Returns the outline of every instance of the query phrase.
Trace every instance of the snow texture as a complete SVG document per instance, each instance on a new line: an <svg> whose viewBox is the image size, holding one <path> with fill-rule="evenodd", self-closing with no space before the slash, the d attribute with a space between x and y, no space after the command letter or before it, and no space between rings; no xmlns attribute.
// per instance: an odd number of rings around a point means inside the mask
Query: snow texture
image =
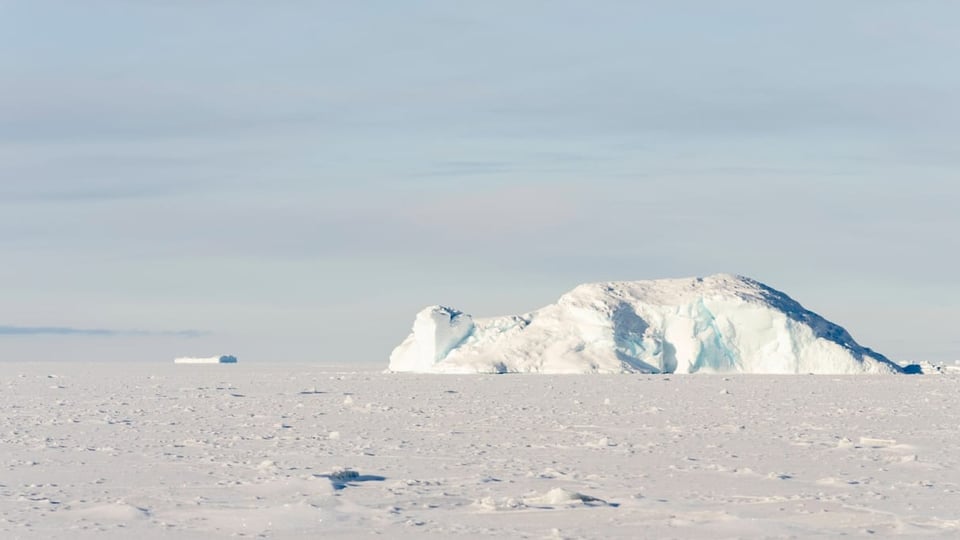
<svg viewBox="0 0 960 540"><path fill-rule="evenodd" d="M25 540L410 539L581 539L585 540L795 538L960 538L960 457L957 440L960 376L950 373L917 377L754 375L640 377L620 375L511 377L397 374L272 363L241 363L230 369L188 369L169 363L6 362L0 391L0 538Z"/></svg>
<svg viewBox="0 0 960 540"><path fill-rule="evenodd" d="M223 356L203 357L181 357L175 358L174 363L179 364L230 364L237 363L237 357L230 355L221 355Z"/></svg>
<svg viewBox="0 0 960 540"><path fill-rule="evenodd" d="M808 310L783 293L746 277L722 274L701 278L583 284L560 298L558 302L527 314L474 320L461 311L439 306L426 308L417 315L412 332L390 356L390 372L471 373L537 372L544 373L708 373L825 374L900 373L904 369L884 356L858 344L845 329Z"/></svg>

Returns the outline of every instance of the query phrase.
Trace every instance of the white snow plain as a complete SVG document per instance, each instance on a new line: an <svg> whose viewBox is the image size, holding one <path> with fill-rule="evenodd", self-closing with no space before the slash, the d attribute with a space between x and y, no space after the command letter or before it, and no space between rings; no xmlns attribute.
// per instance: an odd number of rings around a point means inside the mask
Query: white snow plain
<svg viewBox="0 0 960 540"><path fill-rule="evenodd" d="M960 375L948 374L914 376L680 375L418 375L286 365L199 366L4 362L0 390L0 538L64 539L355 538L376 535L385 538L834 538L840 536L956 538L960 535L960 454L957 450L957 412L960 408Z"/></svg>
<svg viewBox="0 0 960 540"><path fill-rule="evenodd" d="M441 306L427 307L416 316L411 334L391 354L389 368L393 372L464 373L538 372L543 373L732 373L802 374L897 373L903 369L882 355L858 344L847 331L806 309L785 294L747 277L723 274L697 278L585 284L562 296L557 303L523 315L477 319L458 310Z"/></svg>

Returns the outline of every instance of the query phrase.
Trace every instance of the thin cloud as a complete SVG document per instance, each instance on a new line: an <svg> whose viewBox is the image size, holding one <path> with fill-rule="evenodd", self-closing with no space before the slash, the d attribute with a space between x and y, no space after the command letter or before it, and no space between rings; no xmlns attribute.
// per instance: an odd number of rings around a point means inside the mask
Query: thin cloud
<svg viewBox="0 0 960 540"><path fill-rule="evenodd" d="M106 329L90 329L67 327L46 327L42 326L36 327L0 325L0 336L90 336L113 337L156 336L191 338L206 335L207 332L195 330L165 331L128 330Z"/></svg>

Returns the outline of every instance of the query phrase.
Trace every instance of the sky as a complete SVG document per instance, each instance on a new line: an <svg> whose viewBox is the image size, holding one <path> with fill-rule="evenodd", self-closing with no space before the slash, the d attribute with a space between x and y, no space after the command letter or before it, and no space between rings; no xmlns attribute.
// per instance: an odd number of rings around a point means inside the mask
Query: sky
<svg viewBox="0 0 960 540"><path fill-rule="evenodd" d="M736 273L759 279L849 330L858 341L900 362L959 360L960 233L960 32L960 3L951 0L548 2L142 0L102 1L0 0L0 360L126 360L168 362L173 356L231 354L255 362L382 363L409 331L415 312L430 304L450 305L478 316L526 312L550 303L579 283Z"/></svg>

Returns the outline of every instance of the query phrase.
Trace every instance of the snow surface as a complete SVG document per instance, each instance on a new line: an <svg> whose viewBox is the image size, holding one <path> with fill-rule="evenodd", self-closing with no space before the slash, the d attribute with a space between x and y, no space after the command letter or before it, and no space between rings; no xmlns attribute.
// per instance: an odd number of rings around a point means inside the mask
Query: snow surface
<svg viewBox="0 0 960 540"><path fill-rule="evenodd" d="M882 355L858 344L847 331L806 309L785 294L749 278L730 275L718 275L702 278L585 284L562 296L557 303L523 315L475 319L457 310L440 306L429 307L417 314L412 333L390 354L390 372L460 373L538 372L543 373L692 373L699 372L728 373L805 374L899 373L903 369Z"/></svg>
<svg viewBox="0 0 960 540"><path fill-rule="evenodd" d="M230 364L237 363L236 357L231 355L220 355L222 356L204 357L181 357L175 358L174 363L179 364L223 364L228 363Z"/></svg>
<svg viewBox="0 0 960 540"><path fill-rule="evenodd" d="M918 377L733 375L721 376L444 376L328 370L315 367L238 364L229 370L184 370L172 364L21 364L7 361L0 384L0 539L122 540L248 538L533 538L556 539L717 538L960 537L960 453L956 452L960 376L951 374Z"/></svg>

